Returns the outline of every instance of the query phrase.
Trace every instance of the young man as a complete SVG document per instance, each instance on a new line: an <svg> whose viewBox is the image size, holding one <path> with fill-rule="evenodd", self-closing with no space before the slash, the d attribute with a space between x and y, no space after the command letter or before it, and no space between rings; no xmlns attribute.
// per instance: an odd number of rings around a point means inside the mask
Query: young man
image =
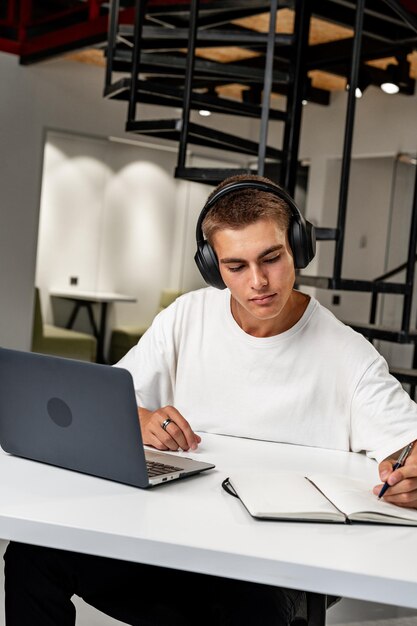
<svg viewBox="0 0 417 626"><path fill-rule="evenodd" d="M417 406L390 374L385 361L367 340L340 322L314 299L294 289L295 275L294 258L303 266L314 256L310 231L292 201L270 181L254 176L232 178L225 181L211 194L200 218L207 245L214 255L214 275L200 263L210 282L226 289L205 289L182 296L165 313L156 319L151 329L119 364L132 372L135 382L144 442L163 450L194 449L201 441L195 430L343 450L364 451L380 462L380 479L385 482L393 463L386 459L417 438ZM386 500L399 505L417 507L417 445L403 468L390 475Z"/></svg>
<svg viewBox="0 0 417 626"><path fill-rule="evenodd" d="M399 505L417 507L417 450L413 450L402 469L391 471L396 452L417 438L417 407L389 373L385 361L364 338L342 324L313 298L294 290L295 267L304 267L314 255L313 227L304 221L293 201L271 181L254 176L225 180L209 198L197 226L197 264L212 287L184 295L156 318L151 328L118 365L131 371L134 379L144 442L162 450L195 449L202 441L197 432L210 432L343 450L364 451L379 461L381 481L391 484L384 499ZM6 554L6 626L74 624L74 608L69 598L75 593L102 610L130 624L184 626L190 623L243 626L255 623L278 626L289 623L300 596L296 593L270 587L168 570L12 543ZM140 609L135 601L140 593Z"/></svg>

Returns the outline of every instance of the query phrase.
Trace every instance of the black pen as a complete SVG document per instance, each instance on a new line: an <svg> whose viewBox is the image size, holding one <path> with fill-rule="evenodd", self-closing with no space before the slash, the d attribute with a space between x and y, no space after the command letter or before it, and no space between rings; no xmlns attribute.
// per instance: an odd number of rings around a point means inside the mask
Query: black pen
<svg viewBox="0 0 417 626"><path fill-rule="evenodd" d="M393 471L403 466L407 458L413 447L414 441L405 447L402 451L398 459L393 467ZM386 481L382 487L378 496L378 499L381 499L384 494L389 487L388 481Z"/></svg>

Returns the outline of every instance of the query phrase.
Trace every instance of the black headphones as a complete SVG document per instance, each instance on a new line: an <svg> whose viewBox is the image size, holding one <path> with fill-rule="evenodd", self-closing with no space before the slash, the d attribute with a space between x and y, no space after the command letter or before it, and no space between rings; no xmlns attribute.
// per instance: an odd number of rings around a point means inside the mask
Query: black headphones
<svg viewBox="0 0 417 626"><path fill-rule="evenodd" d="M316 246L315 230L313 225L304 219L293 199L281 188L271 183L248 179L236 181L224 186L207 201L200 214L196 228L197 250L194 259L201 274L208 284L219 289L224 289L226 286L221 276L217 257L212 247L204 238L202 227L203 220L211 208L225 195L247 189L255 189L273 194L286 202L291 211L292 215L288 231L289 242L293 255L295 269L304 269L315 256Z"/></svg>

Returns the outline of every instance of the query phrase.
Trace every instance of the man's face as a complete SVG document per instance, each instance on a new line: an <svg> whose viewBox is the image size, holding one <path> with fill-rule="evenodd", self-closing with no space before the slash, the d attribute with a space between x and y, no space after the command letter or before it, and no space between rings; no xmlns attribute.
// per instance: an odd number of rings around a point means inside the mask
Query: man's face
<svg viewBox="0 0 417 626"><path fill-rule="evenodd" d="M221 275L233 297L239 305L239 311L243 322L250 322L273 320L282 316L287 317L291 304L291 296L295 279L294 263L287 236L274 220L262 219L241 229L226 229L217 231L213 238L213 246L218 258Z"/></svg>

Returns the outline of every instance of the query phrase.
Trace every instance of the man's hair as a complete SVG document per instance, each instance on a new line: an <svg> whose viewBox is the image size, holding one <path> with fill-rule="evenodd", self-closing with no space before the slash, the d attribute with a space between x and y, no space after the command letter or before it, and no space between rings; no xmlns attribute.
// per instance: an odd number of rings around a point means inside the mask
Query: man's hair
<svg viewBox="0 0 417 626"><path fill-rule="evenodd" d="M291 210L286 201L272 193L252 188L248 188L228 193L217 201L208 212L203 221L202 228L205 239L211 244L215 233L226 228L237 229L243 228L261 219L273 219L281 229L287 233L292 215ZM215 188L208 198L207 203L222 188L234 182L246 181L263 182L275 186L279 191L280 187L268 178L256 175L235 175L224 180Z"/></svg>

